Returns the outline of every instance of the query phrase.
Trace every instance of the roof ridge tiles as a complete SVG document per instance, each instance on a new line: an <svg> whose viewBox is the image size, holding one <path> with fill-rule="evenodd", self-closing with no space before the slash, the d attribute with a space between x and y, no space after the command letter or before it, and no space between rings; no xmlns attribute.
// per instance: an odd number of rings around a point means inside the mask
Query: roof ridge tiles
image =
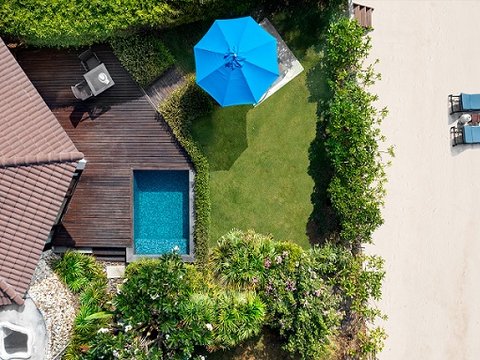
<svg viewBox="0 0 480 360"><path fill-rule="evenodd" d="M84 156L76 147L49 107L20 66L0 37L0 82L2 93L0 100L0 186L0 307L13 303L22 304L46 241L56 220L78 163Z"/></svg>
<svg viewBox="0 0 480 360"><path fill-rule="evenodd" d="M51 153L32 155L22 156L4 157L0 157L0 168L14 167L23 166L47 164L70 162L75 162L80 160L84 158L84 154L80 152L76 151L70 152Z"/></svg>
<svg viewBox="0 0 480 360"><path fill-rule="evenodd" d="M6 280L2 278L0 278L0 290L6 295L14 302L19 305L23 305L24 304L24 300Z"/></svg>

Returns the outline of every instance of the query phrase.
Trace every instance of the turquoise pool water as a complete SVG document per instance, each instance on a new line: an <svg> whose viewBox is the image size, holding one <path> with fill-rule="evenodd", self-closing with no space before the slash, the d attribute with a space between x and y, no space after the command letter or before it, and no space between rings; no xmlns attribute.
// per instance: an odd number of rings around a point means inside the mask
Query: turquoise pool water
<svg viewBox="0 0 480 360"><path fill-rule="evenodd" d="M179 171L135 170L133 182L134 198L134 246L136 254L162 254L170 252L177 246L180 254L188 254L189 248L189 171Z"/></svg>

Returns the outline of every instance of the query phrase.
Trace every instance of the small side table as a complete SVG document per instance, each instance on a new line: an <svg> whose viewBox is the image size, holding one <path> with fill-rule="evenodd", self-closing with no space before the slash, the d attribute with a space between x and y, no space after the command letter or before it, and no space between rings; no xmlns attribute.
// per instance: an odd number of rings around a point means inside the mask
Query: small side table
<svg viewBox="0 0 480 360"><path fill-rule="evenodd" d="M94 68L89 71L83 75L89 86L92 91L93 95L96 96L103 92L115 84L108 71L103 63Z"/></svg>

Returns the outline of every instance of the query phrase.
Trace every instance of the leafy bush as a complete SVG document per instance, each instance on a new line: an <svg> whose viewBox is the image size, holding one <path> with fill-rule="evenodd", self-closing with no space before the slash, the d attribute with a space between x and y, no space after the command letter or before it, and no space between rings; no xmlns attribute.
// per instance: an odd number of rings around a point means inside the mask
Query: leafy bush
<svg viewBox="0 0 480 360"><path fill-rule="evenodd" d="M340 303L332 288L317 273L310 252L304 250L294 243L282 242L274 242L271 237L257 234L252 231L245 232L234 230L220 239L217 248L213 250L211 259L213 271L217 278L225 285L242 289L255 288L265 304L267 310L266 324L279 330L280 335L286 339L285 349L303 359L315 359L329 352L330 338L339 324L341 317L339 313Z"/></svg>
<svg viewBox="0 0 480 360"><path fill-rule="evenodd" d="M267 274L265 263L266 259L271 259L275 258L275 247L271 237L258 234L252 231L244 232L238 230L234 230L218 239L218 246L213 249L210 260L213 271L217 276L221 284L239 288L256 288L261 282L265 281Z"/></svg>
<svg viewBox="0 0 480 360"><path fill-rule="evenodd" d="M113 49L114 53L118 58L122 64L132 76L141 86L147 86L162 74L170 67L174 64L174 59L170 52L160 40L152 35L148 36L133 35L122 38L118 37L111 40L110 43Z"/></svg>
<svg viewBox="0 0 480 360"><path fill-rule="evenodd" d="M0 32L12 36L17 37L32 45L57 47L80 46L105 41L121 32L126 32L130 29L142 27L166 27L194 21L204 17L204 13L215 2L210 0L152 1L123 0L119 1L99 1L81 0L73 2L68 0L51 1L47 0L27 0L23 1L7 0L0 2Z"/></svg>
<svg viewBox="0 0 480 360"><path fill-rule="evenodd" d="M385 274L383 267L383 260L380 256L368 255L361 253L354 255L348 250L342 247L330 244L312 250L312 258L320 276L335 289L342 299L342 308L345 314L343 319L344 337L348 338L347 353L360 359L369 359L383 348L383 341L386 336L382 328L373 326L377 317L385 318L378 308L372 305L372 301L381 299L381 287Z"/></svg>
<svg viewBox="0 0 480 360"><path fill-rule="evenodd" d="M251 292L230 292L220 291L215 298L215 313L213 327L214 339L210 349L226 349L234 347L246 340L258 334L262 328L264 322L265 312L265 306L258 296Z"/></svg>
<svg viewBox="0 0 480 360"><path fill-rule="evenodd" d="M73 293L77 294L83 291L91 282L103 280L105 277L102 267L97 263L93 257L74 251L67 251L59 260L54 262L53 269Z"/></svg>
<svg viewBox="0 0 480 360"><path fill-rule="evenodd" d="M107 311L109 298L107 291L107 280L106 275L101 267L92 256L87 255L77 252L69 251L64 254L60 260L56 261L53 265L53 269L73 293L78 294L80 307L76 316L72 332L72 337L66 351L65 359L79 359L84 350L87 349L90 342L96 335L98 330L104 326L108 326L112 315Z"/></svg>
<svg viewBox="0 0 480 360"><path fill-rule="evenodd" d="M135 330L155 343L155 347L159 348L166 358L173 359L181 359L190 357L193 352L195 345L207 345L211 336L206 324L212 323L213 311L213 302L206 296L192 296L193 288L186 271L195 271L195 268L187 268L178 255L174 254L164 255L161 259L148 259L133 263L128 266L125 273L126 281L114 301L117 309L124 321L134 327Z"/></svg>
<svg viewBox="0 0 480 360"><path fill-rule="evenodd" d="M379 127L387 113L387 109L377 110L373 104L377 100L377 96L368 92L367 88L380 76L373 71L373 66L364 67L364 60L371 48L370 39L356 20L341 18L331 24L326 37L325 57L323 63L329 86L330 98L320 108L320 123L325 135L325 147L332 167L333 175L328 188L328 193L333 207L340 221L341 230L340 234L343 241L354 249L362 243L371 242L372 232L383 223L381 212L385 192L384 185L386 178L379 143L384 140ZM393 150L389 149L390 154L393 155Z"/></svg>
<svg viewBox="0 0 480 360"><path fill-rule="evenodd" d="M194 266L183 263L177 254L167 254L158 259L144 260L130 264L126 271L126 280L115 300L118 316L127 324L124 329L128 328L138 338L144 339L144 351L148 354L155 350L164 359L183 359L192 357L195 346L204 346L212 350L232 347L254 335L258 334L264 323L265 310L264 305L258 296L251 292L226 291L207 283L208 276L202 276ZM103 336L93 342L91 354L103 353L115 350L119 353L125 349L125 343L112 341L108 336Z"/></svg>
<svg viewBox="0 0 480 360"><path fill-rule="evenodd" d="M195 168L195 197L194 201L195 211L195 227L194 231L195 249L195 256L198 261L205 261L208 253L208 244L210 224L210 211L211 207L209 183L209 165L207 160L191 136L190 125L192 121L212 110L213 102L210 97L197 86L193 76L187 78L186 84L181 88L173 92L170 98L160 106L159 111L172 130L176 138L189 155Z"/></svg>

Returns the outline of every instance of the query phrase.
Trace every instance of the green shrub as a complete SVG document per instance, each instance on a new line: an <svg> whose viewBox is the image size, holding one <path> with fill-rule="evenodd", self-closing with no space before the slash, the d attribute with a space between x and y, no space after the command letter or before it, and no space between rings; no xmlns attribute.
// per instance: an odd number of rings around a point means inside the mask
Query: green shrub
<svg viewBox="0 0 480 360"><path fill-rule="evenodd" d="M215 298L215 313L213 327L214 339L210 348L216 349L217 348L224 349L233 348L248 339L258 334L263 327L265 315L265 306L258 296L251 292L227 292L221 291Z"/></svg>
<svg viewBox="0 0 480 360"><path fill-rule="evenodd" d="M211 264L215 276L222 284L241 289L255 289L266 306L266 324L278 330L286 342L284 348L303 359L315 359L329 352L330 339L335 333L341 319L339 298L334 294L332 287L316 272L311 252L305 251L296 244L287 242L276 242L269 236L257 234L252 231L245 232L234 230L221 238L216 249L212 251Z"/></svg>
<svg viewBox="0 0 480 360"><path fill-rule="evenodd" d="M368 92L367 88L380 76L373 71L373 66L364 67L364 61L371 47L369 38L357 21L344 18L340 18L331 24L326 37L325 54L323 64L329 86L330 96L325 102L320 104L320 128L324 130L325 147L333 173L328 189L328 194L333 208L340 222L342 241L353 249L357 249L361 243L370 243L373 231L383 223L381 212L385 192L384 185L386 180L385 167L379 146L384 139L380 131L380 125L387 113L386 109L377 110L373 104L377 100L377 96ZM321 201L313 196L313 202ZM393 155L392 149L387 150Z"/></svg>
<svg viewBox="0 0 480 360"><path fill-rule="evenodd" d="M114 332L111 330L98 333L96 337L91 341L89 351L82 357L87 360L96 360L101 359L110 360L114 360L118 359L123 360L143 360L162 359L162 352L159 348L155 347L147 349L145 342L132 331L122 331Z"/></svg>
<svg viewBox="0 0 480 360"><path fill-rule="evenodd" d="M62 0L55 1L45 0L5 0L0 2L0 33L19 38L31 45L56 47L79 46L105 41L119 33L142 27L167 27L198 20L203 18L206 11L216 2L209 0L192 0L170 1L163 0L153 1L122 0L118 1L102 1L80 0L76 1Z"/></svg>
<svg viewBox="0 0 480 360"><path fill-rule="evenodd" d="M102 268L95 260L92 256L73 251L67 251L59 260L54 262L53 269L73 293L77 294L81 292L93 281L107 279Z"/></svg>
<svg viewBox="0 0 480 360"><path fill-rule="evenodd" d="M208 284L208 277L202 276L194 266L183 263L177 254L167 254L158 259L144 260L130 264L126 271L126 280L115 300L118 316L129 325L137 337L144 338L149 345L145 347L146 354L154 348L160 351L164 359L182 359L189 358L193 355L195 347L202 346L211 349L230 348L259 333L264 323L265 311L264 305L258 296L250 292L231 292ZM98 352L107 345L97 339L91 352ZM202 279L203 278L203 286L199 286ZM110 341L108 337L104 341Z"/></svg>
<svg viewBox="0 0 480 360"><path fill-rule="evenodd" d="M383 267L383 259L378 256L361 254L354 255L348 250L341 246L329 244L312 249L312 258L320 276L333 287L342 300L342 308L345 313L342 326L344 330L343 337L348 345L345 352L359 359L370 359L383 348L383 341L386 337L384 330L379 327L374 327L374 323L377 317L386 318L372 303L381 298L381 287L385 274Z"/></svg>
<svg viewBox="0 0 480 360"><path fill-rule="evenodd" d="M213 311L213 303L208 296L194 296L193 291L192 277L186 275L188 271L196 271L193 267L187 268L178 255L174 254L163 255L160 259L148 259L133 263L128 266L125 273L126 281L114 301L118 312L125 322L129 324L141 335L152 341L152 347L160 348L166 359L181 359L190 357L196 345L208 345L211 334L205 324L212 323Z"/></svg>
<svg viewBox="0 0 480 360"><path fill-rule="evenodd" d="M222 284L232 287L243 288L256 288L266 277L265 259L275 258L275 248L274 243L271 237L258 234L252 231L245 232L238 230L233 230L218 240L218 245L212 251L210 259L212 270Z"/></svg>
<svg viewBox="0 0 480 360"><path fill-rule="evenodd" d="M283 312L279 320L280 332L286 339L285 349L294 354L298 354L301 359L318 359L324 357L332 352L332 337L338 333L341 317L339 297L334 294L333 289L320 276L315 269L310 250L300 260L297 271L293 274L285 270L283 277L288 276L284 282L271 283L273 290L280 299L287 297L290 289L295 293L296 302L290 308ZM275 297L273 297L272 302L275 302Z"/></svg>
<svg viewBox="0 0 480 360"><path fill-rule="evenodd" d="M113 38L110 42L114 52L122 64L135 80L139 84L144 87L148 85L161 75L170 67L174 64L174 58L162 42L157 38L151 35L147 36L131 35L131 36L120 38L122 37Z"/></svg>
<svg viewBox="0 0 480 360"><path fill-rule="evenodd" d="M72 332L72 337L67 348L65 357L67 360L74 359L80 359L80 356L89 345L90 341L95 338L99 329L108 325L111 319L111 315L108 311L108 305L109 297L107 291L107 277L101 266L92 256L83 254L78 252L68 251L61 258L53 264L53 269L73 293L78 294L80 307L76 315Z"/></svg>
<svg viewBox="0 0 480 360"><path fill-rule="evenodd" d="M210 211L211 207L209 183L209 166L207 160L191 136L190 125L192 121L212 110L213 102L209 96L196 85L193 76L187 78L186 84L181 88L173 92L170 98L160 106L159 111L172 130L174 135L190 157L195 169L195 185L194 189L195 193L194 203L195 211L195 226L194 230L195 250L196 259L201 262L206 260L208 252L208 245L210 225Z"/></svg>
<svg viewBox="0 0 480 360"><path fill-rule="evenodd" d="M386 273L383 268L384 261L381 257L373 255L367 255L362 253L355 255L343 247L331 244L327 244L321 247L315 247L312 251L312 257L315 267L318 271L319 275L340 292L347 310L360 315L362 319L369 321L373 321L376 316L380 315L379 311L371 306L372 300L379 300L381 297L381 285Z"/></svg>

